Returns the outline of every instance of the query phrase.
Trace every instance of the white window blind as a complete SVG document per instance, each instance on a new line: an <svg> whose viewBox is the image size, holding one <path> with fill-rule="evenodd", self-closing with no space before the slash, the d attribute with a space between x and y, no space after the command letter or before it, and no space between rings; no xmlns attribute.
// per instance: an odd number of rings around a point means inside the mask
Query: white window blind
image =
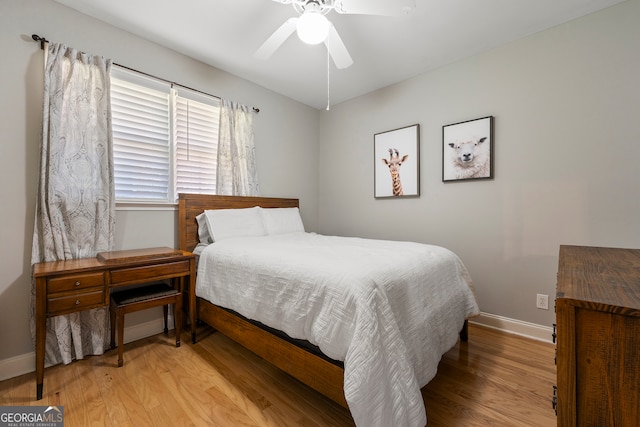
<svg viewBox="0 0 640 427"><path fill-rule="evenodd" d="M182 88L176 90L171 88L171 84L145 75L114 66L111 75L111 90L114 163L116 200L120 202L174 203L179 192L215 194L215 190L219 113L219 99Z"/></svg>
<svg viewBox="0 0 640 427"><path fill-rule="evenodd" d="M175 101L176 110L175 115L174 137L176 148L176 198L178 193L216 194L216 187L217 158L219 117L220 111L219 100L211 97L204 98L199 94L179 88Z"/></svg>

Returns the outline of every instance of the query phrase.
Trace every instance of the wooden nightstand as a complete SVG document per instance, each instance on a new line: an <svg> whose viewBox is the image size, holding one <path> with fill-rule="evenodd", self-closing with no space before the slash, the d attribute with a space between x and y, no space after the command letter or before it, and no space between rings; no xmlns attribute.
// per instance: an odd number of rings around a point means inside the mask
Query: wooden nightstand
<svg viewBox="0 0 640 427"><path fill-rule="evenodd" d="M138 284L167 279L178 280L177 285L182 292L186 291L185 282L189 289L194 289L196 270L194 253L162 247L156 248L105 252L99 253L96 257L34 264L33 273L36 289L36 375L37 385L36 400L42 399L44 372L44 362L46 335L46 318L109 305L109 296L111 289L122 286Z"/></svg>

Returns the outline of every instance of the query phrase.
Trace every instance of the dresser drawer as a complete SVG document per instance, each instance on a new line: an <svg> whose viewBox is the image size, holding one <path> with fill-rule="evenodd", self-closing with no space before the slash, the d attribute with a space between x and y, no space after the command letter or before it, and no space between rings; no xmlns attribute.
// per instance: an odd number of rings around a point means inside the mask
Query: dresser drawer
<svg viewBox="0 0 640 427"><path fill-rule="evenodd" d="M48 294L54 293L77 290L101 286L104 286L104 272L98 272L96 273L88 273L72 275L68 275L57 277L50 277L47 282Z"/></svg>
<svg viewBox="0 0 640 427"><path fill-rule="evenodd" d="M48 315L53 316L98 307L105 305L105 289L97 289L92 292L81 292L69 294L58 297L50 297L47 301L47 311Z"/></svg>
<svg viewBox="0 0 640 427"><path fill-rule="evenodd" d="M129 268L115 269L111 271L111 279L110 284L114 286L126 284L142 283L150 280L160 280L173 277L182 276L190 271L190 264L188 259L183 261Z"/></svg>

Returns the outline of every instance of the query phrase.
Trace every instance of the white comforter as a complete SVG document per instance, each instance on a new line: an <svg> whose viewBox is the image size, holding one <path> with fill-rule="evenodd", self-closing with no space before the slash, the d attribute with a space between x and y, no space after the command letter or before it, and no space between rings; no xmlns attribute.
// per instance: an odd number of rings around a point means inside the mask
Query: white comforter
<svg viewBox="0 0 640 427"><path fill-rule="evenodd" d="M344 362L344 393L356 425L364 427L415 426L423 427L426 423L426 414L420 389L433 378L442 355L455 345L464 319L479 312L467 270L455 254L441 247L414 243L327 236L310 233L294 233L274 236L233 238L211 244L202 251L198 267L196 294L217 305L234 310L249 318L286 332L291 337L305 339L318 346L327 356Z"/></svg>

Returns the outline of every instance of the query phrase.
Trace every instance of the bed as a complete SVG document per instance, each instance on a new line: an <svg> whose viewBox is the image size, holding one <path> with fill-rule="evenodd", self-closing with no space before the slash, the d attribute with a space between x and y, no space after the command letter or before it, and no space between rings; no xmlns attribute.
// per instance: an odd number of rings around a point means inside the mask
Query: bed
<svg viewBox="0 0 640 427"><path fill-rule="evenodd" d="M440 357L456 343L458 332L465 341L467 318L479 313L467 271L456 255L444 248L407 242L392 242L320 235L304 232L288 233L273 235L252 235L220 240L205 246L200 255L196 289L189 289L188 306L192 338L195 344L197 321L202 321L258 355L351 411L357 426L425 426L426 414L420 390L435 374ZM257 209L264 215L298 209L298 199L279 198L194 195L180 194L178 220L180 249L193 252L201 249L202 227L198 227L199 214L226 209L247 212ZM430 293L423 298L412 288L405 290L392 283L397 271L387 268L381 260L393 257L402 252L402 259L411 260L426 253L443 263L443 267L426 265L410 273L403 272L399 275L405 278L415 274L433 277ZM317 255L317 250L328 254L327 264L319 270L310 270L322 257ZM413 317L429 319L435 326L411 325ZM271 308L265 303L277 300L284 305ZM301 274L290 286L288 274ZM306 252L313 254L314 265L304 258ZM344 280L354 286L333 285ZM364 273L354 274L360 264ZM338 326L337 315L346 326ZM284 254L275 256L276 247ZM255 296L254 292L264 292L264 296ZM359 254L350 259L350 251ZM238 279L243 285L231 284ZM315 281L324 281L320 288ZM290 265L283 262L296 259Z"/></svg>

